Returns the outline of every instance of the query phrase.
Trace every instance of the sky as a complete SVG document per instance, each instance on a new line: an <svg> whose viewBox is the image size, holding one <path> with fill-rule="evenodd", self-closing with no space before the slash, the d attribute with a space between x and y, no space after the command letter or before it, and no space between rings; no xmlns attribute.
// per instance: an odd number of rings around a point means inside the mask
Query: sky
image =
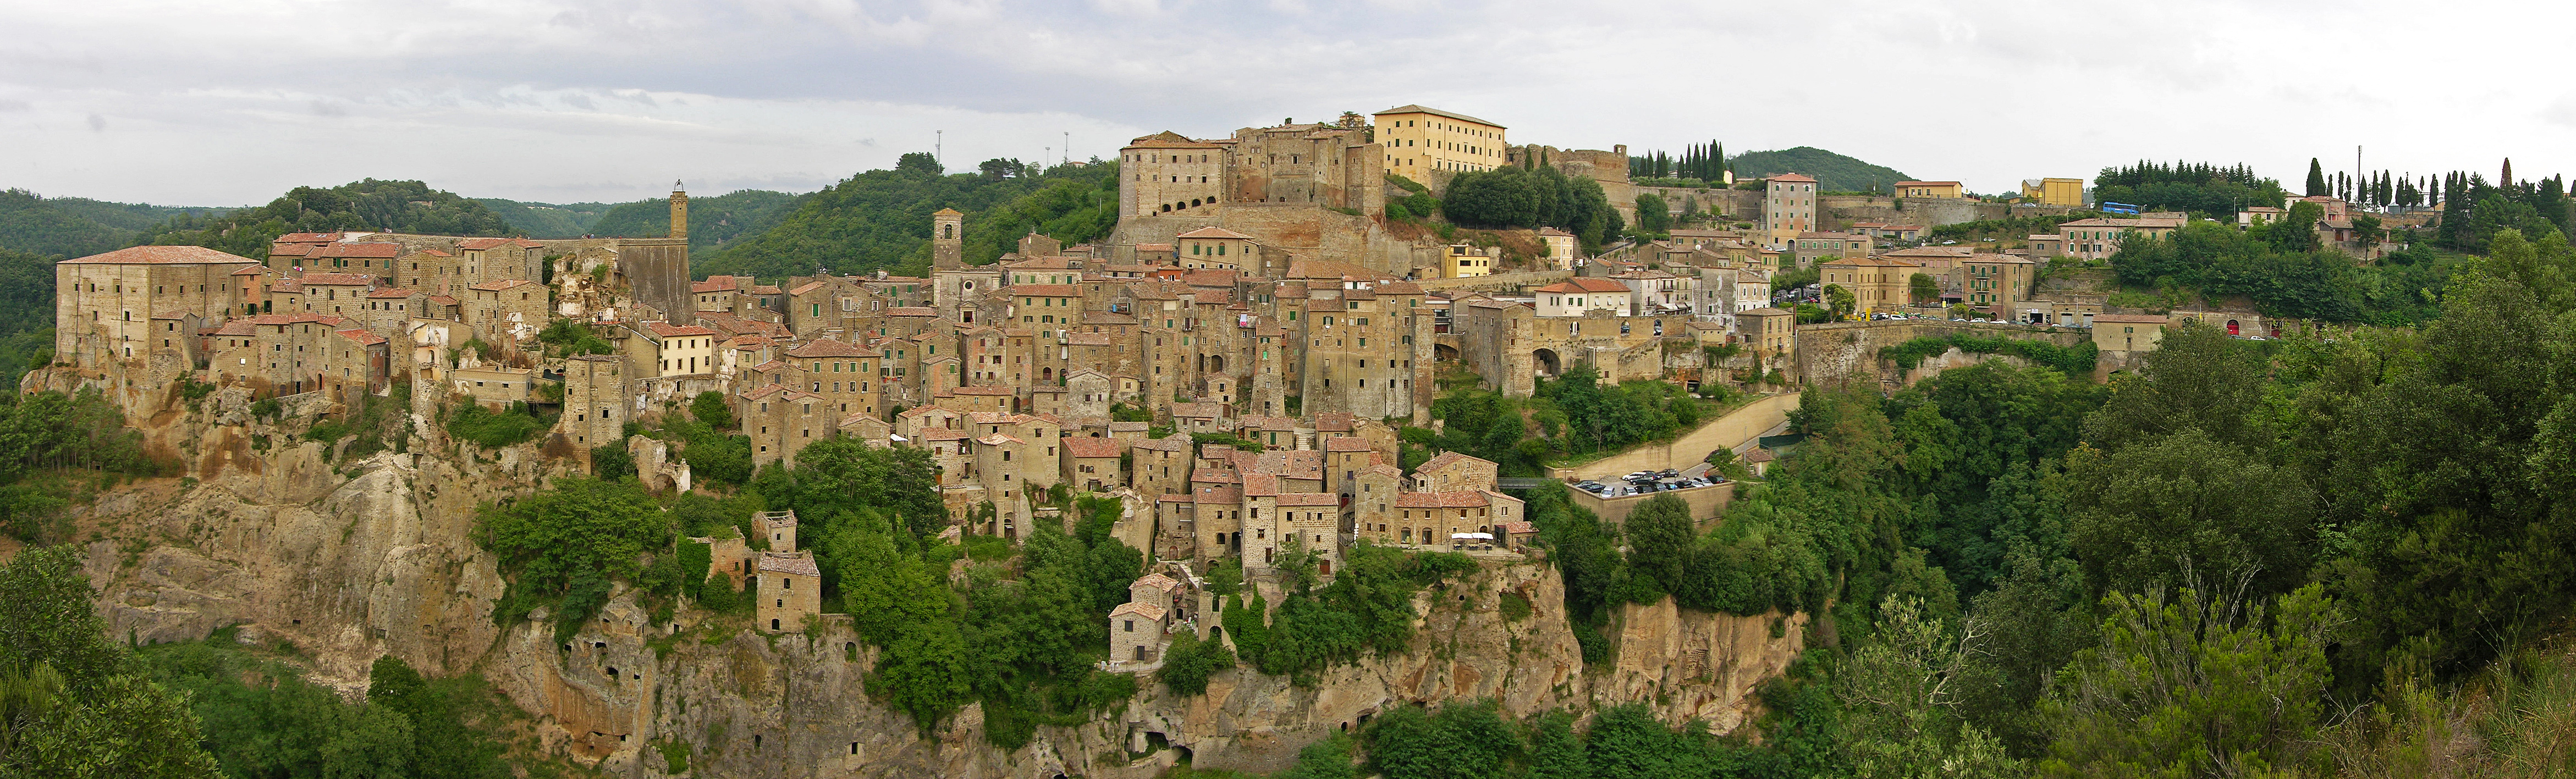
<svg viewBox="0 0 2576 779"><path fill-rule="evenodd" d="M1512 143L1639 152L1718 140L1732 153L1812 145L1983 193L2013 189L2022 178L2083 176L2139 159L2245 163L2296 188L2311 156L2346 171L2359 144L2369 170L2494 172L2507 156L2524 179L2576 165L2576 102L2550 31L2568 28L2576 6L2544 3L1990 2L1818 0L1784 3L1099 0L949 2L586 0L228 0L222 3L88 1L0 3L0 188L174 206L260 204L292 186L414 178L468 196L559 203L657 198L677 179L701 196L750 187L805 192L935 146L952 172L989 158L1111 158L1127 139L1168 129L1192 136L1418 103L1503 123Z"/></svg>

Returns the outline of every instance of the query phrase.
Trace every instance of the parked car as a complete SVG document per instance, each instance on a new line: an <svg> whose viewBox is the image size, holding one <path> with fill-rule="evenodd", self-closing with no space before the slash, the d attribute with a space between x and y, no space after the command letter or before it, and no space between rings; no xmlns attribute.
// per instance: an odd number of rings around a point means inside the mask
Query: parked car
<svg viewBox="0 0 2576 779"><path fill-rule="evenodd" d="M1680 475L1677 470L1668 468L1660 472L1660 477L1668 479L1677 477Z"/></svg>

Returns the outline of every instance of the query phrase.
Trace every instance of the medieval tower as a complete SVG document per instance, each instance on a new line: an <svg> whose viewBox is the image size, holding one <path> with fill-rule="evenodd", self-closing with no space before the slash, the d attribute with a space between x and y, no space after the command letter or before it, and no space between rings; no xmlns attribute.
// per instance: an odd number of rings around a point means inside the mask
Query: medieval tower
<svg viewBox="0 0 2576 779"><path fill-rule="evenodd" d="M670 195L669 216L670 227L669 238L686 239L688 235L687 215L689 199L680 180L675 180L674 189Z"/></svg>
<svg viewBox="0 0 2576 779"><path fill-rule="evenodd" d="M964 266L962 259L962 213L950 208L943 208L932 215L933 220L931 241L932 251L932 266L934 270L957 270Z"/></svg>

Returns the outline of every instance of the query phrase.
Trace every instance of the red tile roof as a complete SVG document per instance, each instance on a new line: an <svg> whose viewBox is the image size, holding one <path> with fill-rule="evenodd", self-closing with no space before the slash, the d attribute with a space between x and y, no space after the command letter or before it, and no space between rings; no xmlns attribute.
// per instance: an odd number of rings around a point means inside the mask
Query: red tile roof
<svg viewBox="0 0 2576 779"><path fill-rule="evenodd" d="M310 258L379 258L390 259L401 255L401 245L392 243L337 243L326 245L304 256Z"/></svg>
<svg viewBox="0 0 2576 779"><path fill-rule="evenodd" d="M643 323L654 335L664 337L691 336L702 336L715 335L715 331L706 327L696 326L675 326L665 322L658 321Z"/></svg>
<svg viewBox="0 0 2576 779"><path fill-rule="evenodd" d="M1064 439L1065 450L1068 456L1079 458L1115 458L1121 454L1121 446L1119 441L1109 438L1073 437Z"/></svg>
<svg viewBox="0 0 2576 779"><path fill-rule="evenodd" d="M207 264L254 263L250 259L198 246L138 246L79 258L64 260L57 264Z"/></svg>

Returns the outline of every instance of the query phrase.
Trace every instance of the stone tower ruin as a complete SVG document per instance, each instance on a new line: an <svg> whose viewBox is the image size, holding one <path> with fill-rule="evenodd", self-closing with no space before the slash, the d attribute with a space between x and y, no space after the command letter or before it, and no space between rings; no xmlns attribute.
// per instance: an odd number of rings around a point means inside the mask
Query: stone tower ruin
<svg viewBox="0 0 2576 779"><path fill-rule="evenodd" d="M675 180L674 189L670 195L669 216L670 227L669 238L686 239L688 235L687 215L689 199L680 180Z"/></svg>
<svg viewBox="0 0 2576 779"><path fill-rule="evenodd" d="M932 214L932 264L934 270L960 270L964 264L962 260L963 214L953 209L944 208Z"/></svg>

